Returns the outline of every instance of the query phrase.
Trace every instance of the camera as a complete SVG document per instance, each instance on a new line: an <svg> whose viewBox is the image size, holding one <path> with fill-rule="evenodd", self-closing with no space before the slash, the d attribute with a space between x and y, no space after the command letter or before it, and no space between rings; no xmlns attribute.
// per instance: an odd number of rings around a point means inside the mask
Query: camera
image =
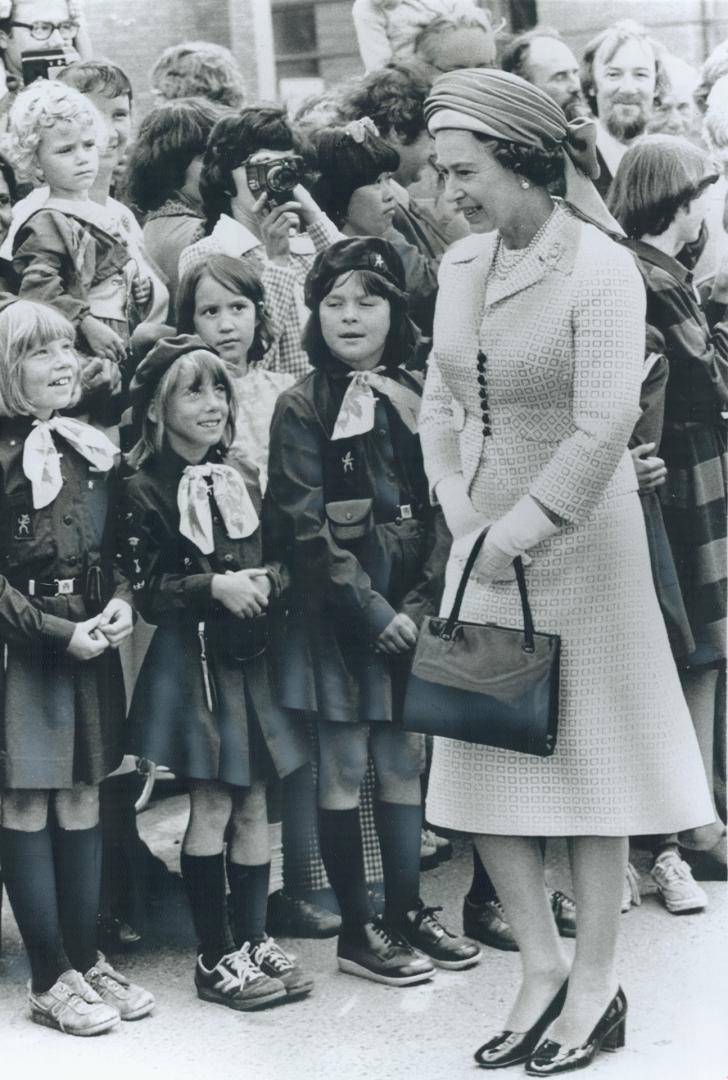
<svg viewBox="0 0 728 1080"><path fill-rule="evenodd" d="M278 206L292 199L292 189L301 181L303 170L303 159L297 154L271 160L245 164L248 188L256 197L265 191L270 202Z"/></svg>
<svg viewBox="0 0 728 1080"><path fill-rule="evenodd" d="M27 86L39 78L51 79L57 76L60 71L69 65L72 61L64 50L56 48L48 48L50 49L29 51L21 53L21 67L23 83Z"/></svg>

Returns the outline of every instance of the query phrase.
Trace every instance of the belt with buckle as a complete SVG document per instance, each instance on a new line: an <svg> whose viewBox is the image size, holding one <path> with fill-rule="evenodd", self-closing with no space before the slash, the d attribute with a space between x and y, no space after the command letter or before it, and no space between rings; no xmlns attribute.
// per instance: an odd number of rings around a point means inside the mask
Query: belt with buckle
<svg viewBox="0 0 728 1080"><path fill-rule="evenodd" d="M400 524L406 520L412 520L414 516L413 512L413 508L411 504L398 504L395 508L397 512L394 520L395 524Z"/></svg>
<svg viewBox="0 0 728 1080"><path fill-rule="evenodd" d="M82 583L79 577L64 579L54 579L50 582L40 581L30 579L27 584L27 593L29 596L52 597L63 595L79 595L82 591Z"/></svg>

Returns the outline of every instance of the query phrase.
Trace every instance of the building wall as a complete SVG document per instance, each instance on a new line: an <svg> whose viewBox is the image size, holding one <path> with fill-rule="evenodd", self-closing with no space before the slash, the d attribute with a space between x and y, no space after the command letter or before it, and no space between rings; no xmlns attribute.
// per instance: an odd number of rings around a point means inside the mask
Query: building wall
<svg viewBox="0 0 728 1080"><path fill-rule="evenodd" d="M154 103L149 86L149 73L160 52L169 45L199 38L231 47L245 75L250 98L270 97L274 89L271 61L260 33L269 4L279 10L314 6L319 56L319 74L328 86L362 72L351 16L351 0L224 0L85 0L90 33L96 52L120 64L128 72L136 92L136 117L143 115ZM718 42L728 37L728 0L537 0L539 22L559 27L578 55L595 32L619 18L632 17L653 28L656 36L674 51L697 66ZM490 0L488 5L495 17L508 14L508 0Z"/></svg>
<svg viewBox="0 0 728 1080"><path fill-rule="evenodd" d="M695 66L699 66L708 54L718 43L728 37L728 0L609 0L605 4L594 0L538 0L539 23L559 28L578 57L592 37L607 25L623 18L631 18L652 29L656 38L670 50Z"/></svg>
<svg viewBox="0 0 728 1080"><path fill-rule="evenodd" d="M94 51L117 63L128 73L135 91L135 112L138 119L152 107L153 99L150 89L149 74L155 61L164 48L190 40L206 40L232 49L244 74L249 96L254 100L258 95L258 65L256 53L256 21L253 5L263 5L267 0L85 0L85 9Z"/></svg>

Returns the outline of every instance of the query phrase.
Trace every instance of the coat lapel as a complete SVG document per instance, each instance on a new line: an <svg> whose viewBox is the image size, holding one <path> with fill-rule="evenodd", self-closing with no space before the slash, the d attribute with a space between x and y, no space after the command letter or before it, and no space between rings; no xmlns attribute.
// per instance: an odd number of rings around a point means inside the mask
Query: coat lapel
<svg viewBox="0 0 728 1080"><path fill-rule="evenodd" d="M485 303L488 308L514 294L532 286L553 270L566 274L570 273L575 259L579 241L580 225L577 220L557 207L551 217L541 238L503 279L492 273L488 281Z"/></svg>

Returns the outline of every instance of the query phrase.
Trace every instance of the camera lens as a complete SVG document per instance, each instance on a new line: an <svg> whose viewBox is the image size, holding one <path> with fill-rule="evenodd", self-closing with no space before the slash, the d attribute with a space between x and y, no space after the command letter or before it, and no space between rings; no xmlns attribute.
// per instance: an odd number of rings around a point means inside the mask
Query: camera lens
<svg viewBox="0 0 728 1080"><path fill-rule="evenodd" d="M298 169L293 164L284 162L269 169L266 179L268 189L272 192L280 193L290 191L299 181Z"/></svg>

